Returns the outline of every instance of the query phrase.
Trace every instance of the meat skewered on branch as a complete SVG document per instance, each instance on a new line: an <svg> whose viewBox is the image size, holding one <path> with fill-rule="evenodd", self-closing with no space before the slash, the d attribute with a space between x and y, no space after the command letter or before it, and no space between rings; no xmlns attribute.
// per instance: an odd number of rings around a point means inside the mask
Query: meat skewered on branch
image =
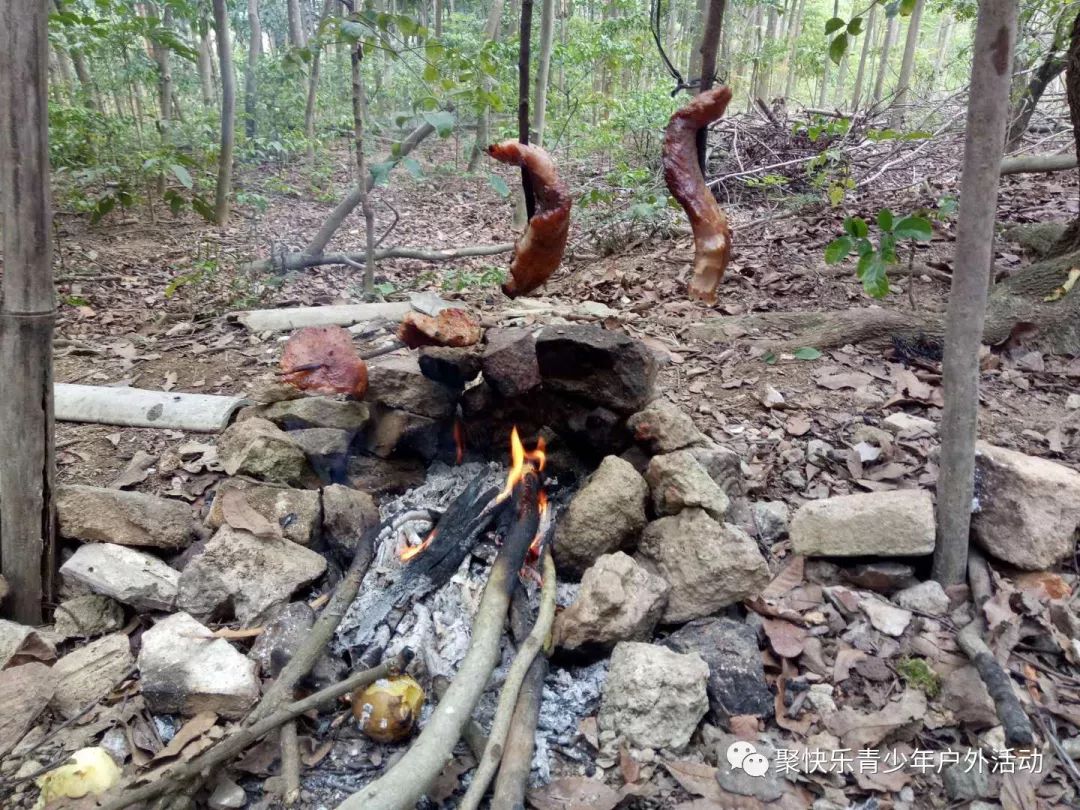
<svg viewBox="0 0 1080 810"><path fill-rule="evenodd" d="M525 231L515 244L509 279L502 286L504 293L511 297L526 294L545 283L559 266L566 246L572 201L566 184L559 177L549 154L540 147L508 140L488 147L487 154L501 162L522 167L529 174L537 203L537 211L529 221Z"/></svg>
<svg viewBox="0 0 1080 810"><path fill-rule="evenodd" d="M712 304L717 300L716 291L730 258L731 232L726 217L707 185L698 161L695 139L698 131L722 116L732 96L729 87L718 87L699 94L673 114L666 129L663 151L663 164L665 181L670 192L684 210L690 222L695 242L695 257L693 275L689 284L689 296Z"/></svg>
<svg viewBox="0 0 1080 810"><path fill-rule="evenodd" d="M296 332L287 341L280 363L283 381L299 389L322 394L349 394L359 399L363 398L368 386L367 366L357 353L348 330L337 326L322 326L318 327L307 327Z"/></svg>

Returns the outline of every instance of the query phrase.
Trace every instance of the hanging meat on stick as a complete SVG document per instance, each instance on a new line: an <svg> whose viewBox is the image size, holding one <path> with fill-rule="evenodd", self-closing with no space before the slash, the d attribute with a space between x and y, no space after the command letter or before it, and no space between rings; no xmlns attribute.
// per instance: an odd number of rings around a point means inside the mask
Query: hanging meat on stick
<svg viewBox="0 0 1080 810"><path fill-rule="evenodd" d="M283 380L299 389L321 394L349 394L359 399L364 398L368 385L367 366L358 355L348 330L338 326L305 327L292 335L286 343L280 363Z"/></svg>
<svg viewBox="0 0 1080 810"><path fill-rule="evenodd" d="M509 279L502 286L504 293L511 297L527 294L543 284L559 266L565 249L568 235L571 200L566 184L559 178L551 158L543 148L510 140L488 146L487 153L500 162L523 167L529 175L536 196L537 208L525 231L515 244Z"/></svg>
<svg viewBox="0 0 1080 810"><path fill-rule="evenodd" d="M672 116L666 130L663 151L663 164L665 180L670 193L683 208L691 224L695 245L695 258L693 275L689 285L689 296L712 304L717 300L716 291L730 258L731 234L727 219L707 185L697 158L696 139L697 132L722 116L732 96L729 87L718 87L699 94Z"/></svg>

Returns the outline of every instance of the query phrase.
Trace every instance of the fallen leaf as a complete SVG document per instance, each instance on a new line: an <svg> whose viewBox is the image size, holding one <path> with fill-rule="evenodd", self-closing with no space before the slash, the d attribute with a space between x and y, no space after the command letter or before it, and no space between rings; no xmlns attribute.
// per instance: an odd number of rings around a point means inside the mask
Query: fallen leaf
<svg viewBox="0 0 1080 810"><path fill-rule="evenodd" d="M921 690L909 688L897 699L892 701L876 712L866 712L848 707L827 714L823 719L825 727L834 735L840 737L845 748L856 750L872 748L901 727L925 717L927 709L926 695Z"/></svg>
<svg viewBox="0 0 1080 810"><path fill-rule="evenodd" d="M755 715L732 715L728 721L728 725L732 734L741 739L749 741L756 740L759 732L759 718Z"/></svg>
<svg viewBox="0 0 1080 810"><path fill-rule="evenodd" d="M603 783L596 780L583 777L567 777L552 781L547 786L527 792L528 803L537 810L613 810L621 799L617 792Z"/></svg>
<svg viewBox="0 0 1080 810"><path fill-rule="evenodd" d="M861 650L853 648L845 648L837 651L833 669L833 674L832 679L834 684L839 683L845 680L849 677L852 666L861 660L867 658L867 653Z"/></svg>
<svg viewBox="0 0 1080 810"><path fill-rule="evenodd" d="M785 429L790 435L798 437L804 435L810 431L811 427L811 421L809 417L802 413L793 415L785 422Z"/></svg>
<svg viewBox="0 0 1080 810"><path fill-rule="evenodd" d="M135 454L121 473L109 484L109 488L123 489L145 481L149 477L150 471L157 460L156 457L140 449Z"/></svg>
<svg viewBox="0 0 1080 810"><path fill-rule="evenodd" d="M425 795L436 805L440 805L452 796L460 786L460 776L476 766L476 761L471 755L465 754L454 758L447 763L428 789Z"/></svg>
<svg viewBox="0 0 1080 810"><path fill-rule="evenodd" d="M625 783L630 784L637 782L641 774L641 768L639 764L629 752L624 743L619 750L619 765L621 774Z"/></svg>
<svg viewBox="0 0 1080 810"><path fill-rule="evenodd" d="M762 620L763 628L773 650L779 655L785 658L795 658L803 653L803 643L807 636L807 630L787 621L766 618Z"/></svg>
<svg viewBox="0 0 1080 810"><path fill-rule="evenodd" d="M873 379L870 375L862 372L843 372L839 373L826 374L818 377L815 380L818 385L829 390L840 390L846 388L859 389L871 383Z"/></svg>
<svg viewBox="0 0 1080 810"><path fill-rule="evenodd" d="M154 761L178 756L188 744L194 741L210 730L215 724L217 720L217 714L211 711L205 711L197 714L185 723L167 745L153 757Z"/></svg>
<svg viewBox="0 0 1080 810"><path fill-rule="evenodd" d="M723 797L721 789L716 779L717 769L704 763L688 760L678 760L663 763L664 767L683 789L692 794L714 801L721 801Z"/></svg>
<svg viewBox="0 0 1080 810"><path fill-rule="evenodd" d="M597 717L591 716L582 719L579 723L578 728L579 732L594 749L599 749L598 730Z"/></svg>
<svg viewBox="0 0 1080 810"><path fill-rule="evenodd" d="M233 488L229 488L219 494L222 500L221 510L224 522L235 529L248 531L260 538L279 538L283 537L281 525L271 522L251 507L245 499L241 490Z"/></svg>
<svg viewBox="0 0 1080 810"><path fill-rule="evenodd" d="M778 599L802 583L804 579L805 558L796 554L760 594L761 598L768 600Z"/></svg>

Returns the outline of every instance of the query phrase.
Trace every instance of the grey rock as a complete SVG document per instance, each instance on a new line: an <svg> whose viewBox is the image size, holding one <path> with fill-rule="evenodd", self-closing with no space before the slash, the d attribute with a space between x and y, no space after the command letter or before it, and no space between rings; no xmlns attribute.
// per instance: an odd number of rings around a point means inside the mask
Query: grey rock
<svg viewBox="0 0 1080 810"><path fill-rule="evenodd" d="M611 732L632 747L679 750L685 748L697 726L708 710L706 687L709 669L698 654L679 654L665 647L637 642L621 642L614 648L607 677L602 689L598 723L601 732Z"/></svg>
<svg viewBox="0 0 1080 810"><path fill-rule="evenodd" d="M45 632L32 627L0 618L0 669L16 666L35 661L53 661L56 657L56 642Z"/></svg>
<svg viewBox="0 0 1080 810"><path fill-rule="evenodd" d="M227 475L245 475L268 482L302 486L313 483L315 477L304 452L287 434L271 422L260 418L252 418L234 424L221 434L217 442L218 456Z"/></svg>
<svg viewBox="0 0 1080 810"><path fill-rule="evenodd" d="M59 486L56 504L59 532L62 537L89 542L105 542L128 546L179 549L188 547L195 540L195 523L191 507L182 501L114 489L77 485Z"/></svg>
<svg viewBox="0 0 1080 810"><path fill-rule="evenodd" d="M655 358L645 345L623 334L590 325L553 325L545 328L536 339L537 359L545 387L582 397L622 414L638 412L652 398L657 369Z"/></svg>
<svg viewBox="0 0 1080 810"><path fill-rule="evenodd" d="M608 456L603 461L574 496L557 524L554 551L559 570L578 577L601 556L618 550L635 539L646 523L645 505L648 495L648 487L644 479L629 463L615 456Z"/></svg>
<svg viewBox="0 0 1080 810"><path fill-rule="evenodd" d="M158 622L142 635L142 645L138 659L143 697L149 710L155 713L194 715L203 711L212 711L231 719L241 718L259 697L259 683L255 673L255 663L236 650L224 639L213 639L210 630L186 613L177 613Z"/></svg>
<svg viewBox="0 0 1080 810"><path fill-rule="evenodd" d="M369 366L369 385L366 397L368 402L378 403L388 408L398 409L434 419L444 419L453 416L457 404L458 392L427 377L422 373L417 356L411 355L389 355L372 362Z"/></svg>
<svg viewBox="0 0 1080 810"><path fill-rule="evenodd" d="M61 567L60 572L66 579L81 584L93 592L113 598L138 610L171 610L176 603L180 574L157 558L124 546L102 543L80 546L71 558Z"/></svg>
<svg viewBox="0 0 1080 810"><path fill-rule="evenodd" d="M993 556L1026 570L1043 570L1073 556L1077 528L1080 524L1080 473L1055 462L979 442L976 454L976 498L979 506L972 516L972 530L975 541Z"/></svg>
<svg viewBox="0 0 1080 810"><path fill-rule="evenodd" d="M323 535L332 549L344 554L351 559L356 547L364 533L373 527L378 525L380 520L379 511L374 499L371 495L363 491L349 487L335 484L324 488L322 492L323 522Z"/></svg>
<svg viewBox="0 0 1080 810"><path fill-rule="evenodd" d="M886 560L862 564L840 571L840 576L847 582L858 587L888 595L902 589L915 585L918 581L914 575L914 567L909 564Z"/></svg>
<svg viewBox="0 0 1080 810"><path fill-rule="evenodd" d="M755 542L735 526L717 522L701 509L688 509L675 516L661 518L647 525L642 534L639 546L638 560L669 582L672 588L663 618L664 623L677 623L709 615L724 607L759 594L769 582L768 567Z"/></svg>
<svg viewBox="0 0 1080 810"><path fill-rule="evenodd" d="M321 480L328 483L345 480L353 434L347 431L331 428L309 428L289 432L289 437L303 450L312 468Z"/></svg>
<svg viewBox="0 0 1080 810"><path fill-rule="evenodd" d="M997 798L997 790L994 784L994 779L988 766L977 766L971 767L961 761L961 763L949 765L942 769L941 776L947 797L954 801L969 801L982 798Z"/></svg>
<svg viewBox="0 0 1080 810"><path fill-rule="evenodd" d="M766 544L772 544L787 535L790 517L790 510L786 503L778 501L753 502L752 509L752 517L757 536Z"/></svg>
<svg viewBox="0 0 1080 810"><path fill-rule="evenodd" d="M56 687L50 706L65 718L72 718L91 703L106 695L131 668L134 661L127 636L120 632L96 640L60 658L53 666L53 673L56 677Z"/></svg>
<svg viewBox="0 0 1080 810"><path fill-rule="evenodd" d="M246 623L256 619L269 608L284 602L301 587L314 581L324 573L327 562L320 554L284 539L258 538L248 532L222 526L206 545L205 550L187 564L179 578L178 608L198 617L214 617L230 607L237 619Z"/></svg>
<svg viewBox="0 0 1080 810"><path fill-rule="evenodd" d="M283 536L290 541L306 546L314 545L319 540L320 520L320 500L318 491L296 489L278 486L260 485L239 479L226 479L219 485L206 519L207 526L216 530L224 523L222 504L225 493L231 490L241 491L247 505L271 523L281 527Z"/></svg>
<svg viewBox="0 0 1080 810"><path fill-rule="evenodd" d="M247 795L243 788L237 783L225 776L220 776L208 800L209 810L231 810L244 807L247 803Z"/></svg>
<svg viewBox="0 0 1080 810"><path fill-rule="evenodd" d="M484 378L494 391L506 398L514 398L536 390L542 384L536 352L536 341L532 330L524 328L489 329L485 335L486 345L482 360L482 367Z"/></svg>
<svg viewBox="0 0 1080 810"><path fill-rule="evenodd" d="M575 601L558 615L553 633L559 645L572 650L587 644L612 645L617 642L628 640L642 641L650 639L653 631L662 614L670 587L666 581L644 569L622 551L602 556L585 572Z"/></svg>
<svg viewBox="0 0 1080 810"><path fill-rule="evenodd" d="M642 410L630 416L627 422L637 441L642 443L654 454L669 453L695 445L705 444L709 439L696 427L691 417L674 404L664 399L657 399L650 403Z"/></svg>
<svg viewBox="0 0 1080 810"><path fill-rule="evenodd" d="M355 432L363 429L369 421L369 409L366 403L353 400L339 400L326 397L304 397L271 404L260 409L257 414L287 430L293 430L309 428L330 428Z"/></svg>
<svg viewBox="0 0 1080 810"><path fill-rule="evenodd" d="M895 594L893 601L902 608L931 616L943 616L948 612L950 601L942 586L936 580L929 580L905 589Z"/></svg>
<svg viewBox="0 0 1080 810"><path fill-rule="evenodd" d="M119 603L108 597L95 594L90 594L66 600L57 607L54 613L54 632L65 639L74 638L92 638L120 630L124 623L124 611Z"/></svg>
<svg viewBox="0 0 1080 810"><path fill-rule="evenodd" d="M708 696L714 719L722 723L734 715L753 715L768 718L774 714L774 698L766 682L756 631L746 623L726 618L703 618L689 622L666 638L662 643L680 653L698 653L709 667Z"/></svg>
<svg viewBox="0 0 1080 810"><path fill-rule="evenodd" d="M295 602L284 606L274 614L273 618L266 623L265 628L252 645L249 655L259 666L259 671L263 678L276 678L283 668L293 656L310 634L310 630L315 620L315 613L307 603Z"/></svg>
<svg viewBox="0 0 1080 810"><path fill-rule="evenodd" d="M703 508L714 520L723 521L730 505L728 497L688 449L654 456L649 465L645 477L650 487L654 509L658 515L674 515L686 508Z"/></svg>
<svg viewBox="0 0 1080 810"><path fill-rule="evenodd" d="M481 354L477 346L463 347L425 346L420 348L418 363L422 373L430 380L456 390L464 389L466 385L477 377L481 370Z"/></svg>
<svg viewBox="0 0 1080 810"><path fill-rule="evenodd" d="M356 454L349 459L348 468L349 484L353 487L379 496L391 493L401 493L422 483L426 475L426 466L421 460L404 457L389 460L366 454Z"/></svg>
<svg viewBox="0 0 1080 810"><path fill-rule="evenodd" d="M730 498L735 499L745 494L745 482L741 466L740 456L734 451L710 441L702 445L695 445L687 448L687 452L693 455L706 470L710 476Z"/></svg>
<svg viewBox="0 0 1080 810"><path fill-rule="evenodd" d="M764 775L753 775L740 768L736 769L730 765L727 755L729 748L737 742L746 743L733 735L724 733L719 736L715 748L718 767L717 780L721 788L730 793L753 798L766 803L774 801L786 792L787 783L779 768L775 767L776 755L775 747L769 741L755 740L752 744L754 753L765 757L770 764Z"/></svg>
<svg viewBox="0 0 1080 810"><path fill-rule="evenodd" d="M806 460L810 463L820 467L827 466L830 459L830 455L835 449L828 443L819 439L812 439L807 442L806 453Z"/></svg>
<svg viewBox="0 0 1080 810"><path fill-rule="evenodd" d="M903 438L912 438L924 436L933 436L937 434L937 425L932 420L912 415L905 412L898 412L890 415L884 419L882 423L885 429Z"/></svg>
<svg viewBox="0 0 1080 810"><path fill-rule="evenodd" d="M935 544L935 520L932 496L925 490L901 490L840 496L809 502L800 507L793 518L790 529L791 542L795 553L811 556L874 556L897 557L924 555L932 552Z"/></svg>
<svg viewBox="0 0 1080 810"><path fill-rule="evenodd" d="M897 607L876 597L868 596L862 599L859 604L860 608L867 616L874 628L887 635L895 637L901 636L913 617L911 612Z"/></svg>
<svg viewBox="0 0 1080 810"><path fill-rule="evenodd" d="M994 702L974 665L965 665L948 672L942 679L940 692L935 701L938 705L952 714L956 721L976 731L994 727L999 723Z"/></svg>
<svg viewBox="0 0 1080 810"><path fill-rule="evenodd" d="M443 428L443 423L429 417L398 409L379 407L375 409L373 423L365 436L365 450L381 458L388 458L403 453L411 453L427 459L433 458L437 452L440 432Z"/></svg>

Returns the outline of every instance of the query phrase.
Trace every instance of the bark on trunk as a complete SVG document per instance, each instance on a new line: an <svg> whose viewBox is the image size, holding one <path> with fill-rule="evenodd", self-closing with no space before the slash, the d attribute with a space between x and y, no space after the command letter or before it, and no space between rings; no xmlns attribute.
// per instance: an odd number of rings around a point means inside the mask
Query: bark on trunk
<svg viewBox="0 0 1080 810"><path fill-rule="evenodd" d="M9 383L0 385L0 535L0 570L11 589L3 604L4 614L23 624L41 625L43 603L54 601L55 544L54 539L54 436L52 390L52 340L55 315L51 256L47 108L47 6L42 3L0 3L0 123L0 219L3 223L4 269L0 307L0 376Z"/></svg>
<svg viewBox="0 0 1080 810"><path fill-rule="evenodd" d="M287 0L287 11L289 35L289 42L293 47L302 48L306 45L306 40L299 3L299 0Z"/></svg>
<svg viewBox="0 0 1080 810"><path fill-rule="evenodd" d="M476 139L470 157L467 169L470 173L476 171L483 151L489 143L490 137L490 108L485 104L478 117ZM503 9L503 0L492 0L485 27L484 36L485 43L494 41L498 35ZM491 78L481 71L480 85L482 92L489 92L491 87Z"/></svg>
<svg viewBox="0 0 1080 810"><path fill-rule="evenodd" d="M924 6L925 0L917 0L909 20L896 98L894 102L891 117L891 125L895 128L899 128L902 122L914 73L915 57L919 38L921 23L921 17Z"/></svg>
<svg viewBox="0 0 1080 810"><path fill-rule="evenodd" d="M322 46L318 42L313 51L309 75L305 111L305 136L307 143L307 158L309 163L313 163L315 158L315 120L318 88L320 79L321 59ZM333 12L335 0L325 0L318 22L318 31L322 31L325 22Z"/></svg>
<svg viewBox="0 0 1080 810"><path fill-rule="evenodd" d="M363 54L363 47L361 43L356 43L351 51L352 112L353 116L355 159L357 171L357 187L364 189L359 199L365 221L365 265L363 283L365 298L370 299L374 297L374 214L370 202L369 190L366 182L367 174L364 156L364 142L363 131L365 98L361 69Z"/></svg>
<svg viewBox="0 0 1080 810"><path fill-rule="evenodd" d="M202 104L206 107L213 107L215 102L211 62L211 49L209 33L209 28L200 35L198 46L197 70L199 75Z"/></svg>
<svg viewBox="0 0 1080 810"><path fill-rule="evenodd" d="M797 76L796 66L797 48L798 39L801 31L802 21L805 9L806 0L799 0L799 2L795 16L789 28L789 35L790 47L786 65L785 98L790 98L795 89Z"/></svg>
<svg viewBox="0 0 1080 810"><path fill-rule="evenodd" d="M221 131L219 163L215 199L215 219L218 225L223 225L228 221L231 185L235 124L235 78L233 69L228 12L225 0L213 0L213 9L222 87Z"/></svg>
<svg viewBox="0 0 1080 810"><path fill-rule="evenodd" d="M943 367L944 401L937 506L938 535L933 568L933 577L946 586L965 580L974 482L974 453L979 402L979 351L983 335L987 298L993 260L994 229L1002 154L1008 114L1009 90L1016 23L1016 0L981 0L976 25L962 177L952 285L949 298Z"/></svg>
<svg viewBox="0 0 1080 810"><path fill-rule="evenodd" d="M258 0L247 0L247 11L249 23L250 36L247 62L245 66L245 81L244 96L245 118L245 133L247 138L252 139L256 137L257 129L257 70L262 51L262 34Z"/></svg>
<svg viewBox="0 0 1080 810"><path fill-rule="evenodd" d="M1051 51L1032 75L1021 96L1017 101L1013 111L1007 137L1006 152L1011 152L1019 146L1030 122L1032 116L1047 86L1066 69L1066 57L1055 51Z"/></svg>
<svg viewBox="0 0 1080 810"><path fill-rule="evenodd" d="M700 46L701 62L701 80L699 88L699 94L711 88L714 83L716 71L716 59L724 18L726 0L708 0L707 12ZM696 141L699 165L703 174L706 174L707 127L703 127L698 131Z"/></svg>
<svg viewBox="0 0 1080 810"><path fill-rule="evenodd" d="M867 65L877 20L877 3L871 6L864 36L852 97L852 111L858 111L862 98Z"/></svg>
<svg viewBox="0 0 1080 810"><path fill-rule="evenodd" d="M1080 162L1080 12L1073 22L1070 34L1070 44L1066 56L1066 77L1065 82L1071 122L1073 129L1074 145L1077 158ZM1080 217L1076 217L1066 230L1059 243L1058 251L1062 253L1077 250L1080 246Z"/></svg>
<svg viewBox="0 0 1080 810"><path fill-rule="evenodd" d="M884 82L888 71L890 52L896 35L898 24L898 17L894 15L888 17L875 81L872 99L872 104L876 106L880 103L884 90Z"/></svg>
<svg viewBox="0 0 1080 810"><path fill-rule="evenodd" d="M555 0L542 0L541 16L540 49L534 96L534 127L536 135L535 141L537 145L542 146L543 142L546 118L547 93L549 81L553 39Z"/></svg>

